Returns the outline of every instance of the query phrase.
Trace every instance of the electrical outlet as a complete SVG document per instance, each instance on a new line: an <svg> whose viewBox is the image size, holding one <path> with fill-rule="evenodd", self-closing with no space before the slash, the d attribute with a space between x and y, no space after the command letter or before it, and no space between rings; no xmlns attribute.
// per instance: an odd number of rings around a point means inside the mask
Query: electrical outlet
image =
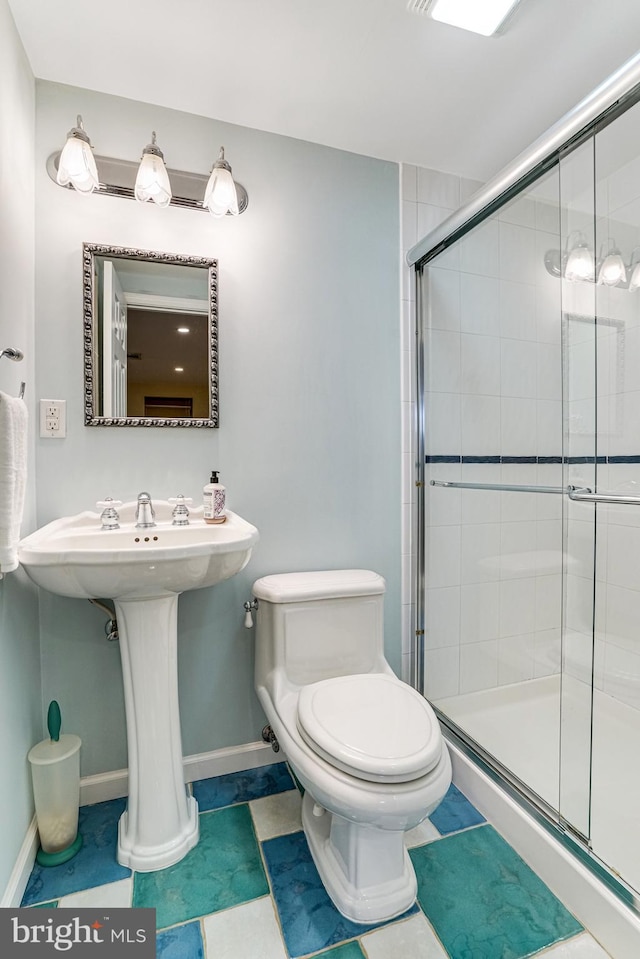
<svg viewBox="0 0 640 959"><path fill-rule="evenodd" d="M58 400L40 399L40 436L46 438L62 438L66 436L66 400Z"/></svg>

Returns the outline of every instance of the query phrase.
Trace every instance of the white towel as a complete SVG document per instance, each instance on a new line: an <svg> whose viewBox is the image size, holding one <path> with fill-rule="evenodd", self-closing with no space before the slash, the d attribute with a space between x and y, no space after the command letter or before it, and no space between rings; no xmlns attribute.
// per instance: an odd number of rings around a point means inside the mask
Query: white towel
<svg viewBox="0 0 640 959"><path fill-rule="evenodd" d="M27 437L28 412L23 400L0 392L0 572L5 573L16 569L18 565L17 551L24 506L26 483Z"/></svg>

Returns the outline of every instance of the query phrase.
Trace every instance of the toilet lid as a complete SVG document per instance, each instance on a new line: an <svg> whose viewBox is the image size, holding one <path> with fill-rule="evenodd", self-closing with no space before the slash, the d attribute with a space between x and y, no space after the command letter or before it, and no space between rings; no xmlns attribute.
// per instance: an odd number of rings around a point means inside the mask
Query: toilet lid
<svg viewBox="0 0 640 959"><path fill-rule="evenodd" d="M442 739L437 718L424 698L411 687L386 674L358 674L325 680L303 687L298 700L297 724L302 737L312 749L334 766L358 778L375 782L402 782L414 780L430 771L441 757Z"/></svg>

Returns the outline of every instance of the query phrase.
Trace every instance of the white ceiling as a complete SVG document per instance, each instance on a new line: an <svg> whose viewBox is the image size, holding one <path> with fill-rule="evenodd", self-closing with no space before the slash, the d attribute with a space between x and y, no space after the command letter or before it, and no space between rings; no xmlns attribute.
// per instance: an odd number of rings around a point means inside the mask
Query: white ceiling
<svg viewBox="0 0 640 959"><path fill-rule="evenodd" d="M640 48L640 3L636 0L522 0L504 35L486 39L408 11L407 0L133 0L106 0L102 5L81 0L8 0L36 77L127 97L382 158L413 163L482 180L492 176Z"/></svg>

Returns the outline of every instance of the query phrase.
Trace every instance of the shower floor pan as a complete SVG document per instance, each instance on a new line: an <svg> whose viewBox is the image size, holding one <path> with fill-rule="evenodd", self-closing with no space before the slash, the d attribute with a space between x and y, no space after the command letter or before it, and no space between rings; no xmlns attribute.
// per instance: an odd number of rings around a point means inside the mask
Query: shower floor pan
<svg viewBox="0 0 640 959"><path fill-rule="evenodd" d="M433 701L435 706L534 792L589 838L593 852L635 890L640 890L640 832L638 828L638 810L640 806L640 765L636 760L640 738L640 711L619 701L599 690L594 689L592 770L589 765L590 717L590 687L568 675L564 677L562 699L563 721L562 778L560 774L560 676L556 675ZM591 806L589 810L589 786L591 782Z"/></svg>

